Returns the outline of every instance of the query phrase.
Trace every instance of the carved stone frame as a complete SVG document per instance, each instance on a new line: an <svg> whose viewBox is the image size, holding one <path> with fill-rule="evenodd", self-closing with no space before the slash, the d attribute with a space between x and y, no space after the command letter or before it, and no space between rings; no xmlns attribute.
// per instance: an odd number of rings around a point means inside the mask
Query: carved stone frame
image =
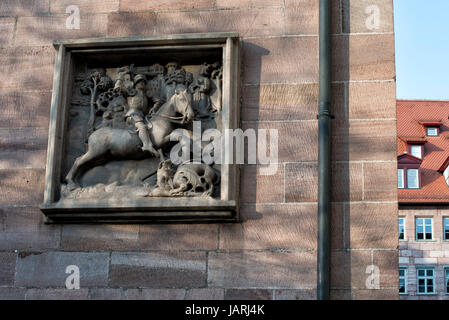
<svg viewBox="0 0 449 320"><path fill-rule="evenodd" d="M150 53L163 47L175 50L181 48L223 48L223 119L222 130L239 128L240 44L238 33L213 33L211 34L187 34L146 37L106 38L54 41L56 56L53 83L46 171L44 202L41 207L46 223L118 223L191 222L238 221L239 171L238 165L222 165L220 199L198 198L152 198L109 200L85 200L65 199L61 202L56 198L61 187L62 158L67 124L73 68L72 53L84 51L99 55L106 50L146 50Z"/></svg>

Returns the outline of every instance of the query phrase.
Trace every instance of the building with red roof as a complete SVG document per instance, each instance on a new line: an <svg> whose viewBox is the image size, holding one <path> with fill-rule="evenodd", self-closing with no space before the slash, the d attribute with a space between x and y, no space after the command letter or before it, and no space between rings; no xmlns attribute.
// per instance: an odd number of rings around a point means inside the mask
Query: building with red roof
<svg viewBox="0 0 449 320"><path fill-rule="evenodd" d="M397 141L398 175L399 229L399 238L400 292L403 299L449 299L449 101L397 100Z"/></svg>

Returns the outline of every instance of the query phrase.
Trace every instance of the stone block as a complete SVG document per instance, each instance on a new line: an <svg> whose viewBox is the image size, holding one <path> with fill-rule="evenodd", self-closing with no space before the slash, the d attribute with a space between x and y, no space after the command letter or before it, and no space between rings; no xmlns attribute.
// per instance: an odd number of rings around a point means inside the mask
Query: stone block
<svg viewBox="0 0 449 320"><path fill-rule="evenodd" d="M0 286L12 286L14 283L14 279L16 264L16 260L17 256L15 253L5 252L0 252Z"/></svg>
<svg viewBox="0 0 449 320"><path fill-rule="evenodd" d="M145 1L125 0L120 0L120 11L127 11L134 12L138 11L159 10L177 10L198 9L211 8L215 5L213 0L167 0Z"/></svg>
<svg viewBox="0 0 449 320"><path fill-rule="evenodd" d="M165 287L169 288L192 287L202 287L206 285L206 254L203 252L180 252L166 253L162 252L154 253L119 253L113 252L111 259L110 279L109 283L111 286L130 287Z"/></svg>
<svg viewBox="0 0 449 320"><path fill-rule="evenodd" d="M224 289L208 289L210 288L203 289L193 288L195 289L190 289L187 291L185 299L188 300L223 300L224 298Z"/></svg>
<svg viewBox="0 0 449 320"><path fill-rule="evenodd" d="M354 203L347 206L346 216L345 220L347 225L346 228L346 235L350 243L350 247L354 249L361 248L375 248L396 249L398 244L397 225L397 204Z"/></svg>
<svg viewBox="0 0 449 320"><path fill-rule="evenodd" d="M2 129L0 127L0 169L11 169L30 168L45 169L46 164L47 136L48 129L44 128L30 128Z"/></svg>
<svg viewBox="0 0 449 320"><path fill-rule="evenodd" d="M264 8L252 9L226 10L200 11L179 11L158 13L157 19L156 34L163 34L194 33L219 32L238 32L240 37L267 36L281 35L283 31L283 10L280 8Z"/></svg>
<svg viewBox="0 0 449 320"><path fill-rule="evenodd" d="M277 165L277 172L272 175L267 175L261 174L260 167L262 166L250 165L245 166L241 166L240 195L240 200L244 203L274 203L283 202L284 192L284 169L282 165Z"/></svg>
<svg viewBox="0 0 449 320"><path fill-rule="evenodd" d="M225 293L224 300L273 300L273 291L271 290L249 289L226 289Z"/></svg>
<svg viewBox="0 0 449 320"><path fill-rule="evenodd" d="M0 75L0 89L4 89L21 91L28 90L52 90L52 85L53 71L54 65L55 49L49 46L45 47L22 47L6 48L0 49L0 63L3 67L3 71ZM29 93L30 97L37 95ZM39 114L38 109L34 111ZM24 113L24 118L28 115ZM29 108L30 104L25 106ZM23 72L18 72L19 69ZM17 108L21 107L18 104Z"/></svg>
<svg viewBox="0 0 449 320"><path fill-rule="evenodd" d="M184 289L130 289L126 291L127 299L130 300L183 300L186 294Z"/></svg>
<svg viewBox="0 0 449 320"><path fill-rule="evenodd" d="M139 249L139 225L64 225L62 229L61 242L61 246L64 250L77 251L99 251L130 250L135 250Z"/></svg>
<svg viewBox="0 0 449 320"><path fill-rule="evenodd" d="M313 36L305 36L303 37L281 37L257 39L246 40L243 44L243 84L249 84L291 83L318 83L318 46L317 37Z"/></svg>
<svg viewBox="0 0 449 320"><path fill-rule="evenodd" d="M140 225L140 249L143 250L216 250L218 245L218 226L206 224L207 225L189 224L184 225Z"/></svg>
<svg viewBox="0 0 449 320"><path fill-rule="evenodd" d="M154 34L156 19L155 13L151 12L145 12L141 13L113 13L109 15L108 26L108 36L113 37L142 36L150 36Z"/></svg>
<svg viewBox="0 0 449 320"><path fill-rule="evenodd" d="M39 127L48 129L51 100L51 92L22 92L19 91L15 92L5 92L0 95L0 103L2 107L0 111L0 126L6 128L33 127Z"/></svg>
<svg viewBox="0 0 449 320"><path fill-rule="evenodd" d="M316 287L316 252L241 252L231 253L209 252L208 275L208 283L210 287L253 288L263 288L270 287L288 289L308 289Z"/></svg>
<svg viewBox="0 0 449 320"><path fill-rule="evenodd" d="M65 273L68 266L74 265L78 267L80 272L80 288L91 287L106 286L108 277L109 265L109 254L97 252L88 253L78 252L47 252L43 253L35 252L20 252L18 260L16 270L15 282L16 286L37 287L66 287L66 279L70 274ZM42 290L43 295L48 294ZM60 292L70 291L66 289Z"/></svg>
<svg viewBox="0 0 449 320"><path fill-rule="evenodd" d="M316 249L317 226L316 215L317 208L315 204L308 204L302 205L269 205L243 206L241 209L241 215L242 223L236 224L223 224L220 228L220 249L231 250L249 250L272 249L307 249L311 250Z"/></svg>

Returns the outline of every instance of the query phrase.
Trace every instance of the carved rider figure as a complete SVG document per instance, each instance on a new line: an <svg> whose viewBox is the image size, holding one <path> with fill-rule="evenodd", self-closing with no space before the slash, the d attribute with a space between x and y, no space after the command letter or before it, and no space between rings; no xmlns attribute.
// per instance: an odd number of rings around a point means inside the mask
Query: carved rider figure
<svg viewBox="0 0 449 320"><path fill-rule="evenodd" d="M209 116L209 110L211 105L211 101L209 95L211 87L211 81L209 78L211 65L205 63L200 66L199 75L197 79L190 87L190 88L193 93L193 107L196 113L199 118L205 118Z"/></svg>
<svg viewBox="0 0 449 320"><path fill-rule="evenodd" d="M115 83L114 87L114 91L122 92L123 93L132 88L133 86L132 75L133 65L130 66L126 66L118 69L118 77Z"/></svg>
<svg viewBox="0 0 449 320"><path fill-rule="evenodd" d="M145 123L145 117L148 112L148 99L146 95L146 76L139 74L134 79L134 89L129 95L127 99L128 103L129 109L126 115L127 122L132 123L136 128L138 132L139 137L143 144L142 149L143 151L147 151L151 153L156 157L160 155L155 149L152 144L149 134L147 126Z"/></svg>

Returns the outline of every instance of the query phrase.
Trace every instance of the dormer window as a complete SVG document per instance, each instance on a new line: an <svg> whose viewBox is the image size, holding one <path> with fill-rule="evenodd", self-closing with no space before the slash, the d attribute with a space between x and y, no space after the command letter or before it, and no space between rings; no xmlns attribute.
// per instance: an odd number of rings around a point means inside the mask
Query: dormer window
<svg viewBox="0 0 449 320"><path fill-rule="evenodd" d="M438 137L439 135L439 128L437 127L428 127L426 128L427 136L430 137Z"/></svg>
<svg viewBox="0 0 449 320"><path fill-rule="evenodd" d="M398 157L398 189L420 189L421 187L420 167L423 160L415 155L410 154L406 152L402 156ZM421 146L422 145L416 145Z"/></svg>
<svg viewBox="0 0 449 320"><path fill-rule="evenodd" d="M419 159L422 159L422 145L411 145L410 148L410 154L415 157Z"/></svg>
<svg viewBox="0 0 449 320"><path fill-rule="evenodd" d="M407 188L410 189L419 189L419 170L417 169L407 169Z"/></svg>

